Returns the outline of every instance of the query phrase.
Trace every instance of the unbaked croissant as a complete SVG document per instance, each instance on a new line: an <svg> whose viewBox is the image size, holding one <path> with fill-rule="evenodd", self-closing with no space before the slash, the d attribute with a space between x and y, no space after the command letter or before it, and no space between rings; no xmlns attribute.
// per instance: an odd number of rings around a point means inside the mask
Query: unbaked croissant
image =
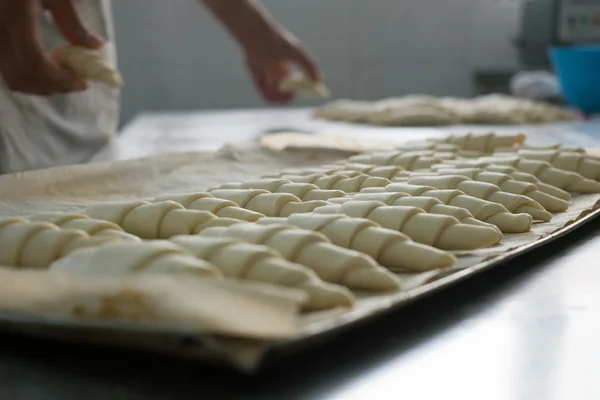
<svg viewBox="0 0 600 400"><path fill-rule="evenodd" d="M416 242L429 245L444 250L472 250L487 247L498 243L500 239L496 230L488 227L463 224L452 216L426 213L423 209L407 206L390 206L378 201L373 200L369 201L352 201L341 204L334 204L316 209L314 213L325 214L341 214L356 218L364 218L375 222L384 228L391 229L405 234Z"/></svg>
<svg viewBox="0 0 600 400"><path fill-rule="evenodd" d="M442 162L443 158L431 155L425 155L422 151L410 152L394 151L386 151L362 154L350 157L348 160L349 163L358 163L374 165L397 166L404 168L406 170L412 170L427 169L433 165Z"/></svg>
<svg viewBox="0 0 600 400"><path fill-rule="evenodd" d="M423 271L447 267L455 263L456 259L452 254L413 241L405 235L396 231L383 228L374 222L366 219L348 217L344 215L333 214L302 213L304 214L295 214L287 218L266 218L259 220L256 224L265 225L286 223L300 228L322 233L330 239L335 245L364 253L372 257L382 265L394 269L405 269L413 271Z"/></svg>
<svg viewBox="0 0 600 400"><path fill-rule="evenodd" d="M262 178L263 179L247 181L239 183L230 183L219 186L219 189L259 189L266 190L272 193L288 193L293 195L305 202L317 200L325 201L332 198L345 196L345 192L338 190L324 190L315 185L307 183L299 183L284 179L280 179Z"/></svg>
<svg viewBox="0 0 600 400"><path fill-rule="evenodd" d="M453 144L464 150L474 150L489 153L493 152L495 148L512 146L516 144L522 144L526 139L526 135L522 134L510 135L501 135L494 133L480 134L482 133L472 133L464 135L450 135L442 139L428 139L427 141L434 143L442 143Z"/></svg>
<svg viewBox="0 0 600 400"><path fill-rule="evenodd" d="M116 241L124 241L124 237L114 236L109 235L94 237L79 229L60 229L57 225L47 222L33 222L25 218L10 218L0 220L0 265L12 267L24 267L47 268L56 260L69 254L75 250L86 247L99 246ZM126 240L132 241L131 237Z"/></svg>
<svg viewBox="0 0 600 400"><path fill-rule="evenodd" d="M42 212L27 217L30 221L39 222L48 222L56 225L62 229L78 229L83 231L93 237L112 237L116 239L137 241L141 240L137 236L127 233L118 225L108 221L93 219L84 214L56 212Z"/></svg>
<svg viewBox="0 0 600 400"><path fill-rule="evenodd" d="M243 222L243 221L230 218L219 218L207 211L187 210L180 204L170 201L152 203L145 201L133 201L131 202L109 202L91 206L86 209L85 213L92 218L109 221L121 226L125 231L145 239L168 239L175 235L188 234L195 234L209 227L216 226L227 226Z"/></svg>
<svg viewBox="0 0 600 400"><path fill-rule="evenodd" d="M324 282L311 270L282 258L280 254L265 246L250 244L236 238L193 236L174 236L171 241L185 248L195 256L205 260L218 267L225 277L235 278L272 284L279 286L294 287L304 290L309 295L309 300L304 306L304 310L311 311L329 309L337 307L351 307L355 301L352 293L344 287Z"/></svg>
<svg viewBox="0 0 600 400"><path fill-rule="evenodd" d="M399 279L387 270L381 267L370 257L364 254L332 244L327 237L319 233L284 224L271 224L267 225L251 224L241 224L228 227L217 227L208 229L202 232L201 236L216 237L230 237L239 239L249 243L264 245L277 251L287 260L303 265L312 270L324 281L343 285L351 289L373 291L385 291L399 289Z"/></svg>
<svg viewBox="0 0 600 400"><path fill-rule="evenodd" d="M384 188L369 188L362 191L366 193L373 193L396 192L405 193L415 196L435 197L445 204L467 209L472 213L474 217L482 221L495 225L504 233L521 233L528 232L531 228L533 218L527 214L514 214L508 211L503 205L484 200L468 195L458 190L442 190L429 186L414 185L406 183L402 183L396 182Z"/></svg>
<svg viewBox="0 0 600 400"><path fill-rule="evenodd" d="M516 154L523 159L529 159L533 160L546 161L556 168L567 171L577 172L586 178L600 180L600 160L589 156L586 153L561 150L537 150L519 149ZM503 152L493 154L502 156Z"/></svg>
<svg viewBox="0 0 600 400"><path fill-rule="evenodd" d="M462 168L478 168L487 171L507 174L517 181L535 184L538 188L542 192L560 199L567 201L571 200L571 194L568 192L555 186L543 182L534 175L529 173L518 171L513 167L506 165L498 165L483 163L480 164L478 161L469 161L465 162L456 162L452 164L437 164L431 167L431 170L435 171L443 169Z"/></svg>
<svg viewBox="0 0 600 400"><path fill-rule="evenodd" d="M328 98L332 95L323 82L315 82L304 74L300 73L293 73L284 78L279 85L279 91L286 93L293 93L313 95L323 98Z"/></svg>
<svg viewBox="0 0 600 400"><path fill-rule="evenodd" d="M231 201L239 205L240 207L258 212L268 217L285 217L294 213L305 212L312 212L315 208L328 204L324 201L316 200L303 202L297 197L291 194L285 193L272 193L266 190L258 189L213 189L209 191L213 196Z"/></svg>
<svg viewBox="0 0 600 400"><path fill-rule="evenodd" d="M265 216L260 213L243 208L231 201L214 197L209 193L199 193L166 194L159 196L148 201L153 203L167 201L172 201L180 204L185 208L190 210L205 211L210 212L221 218L230 218L253 222Z"/></svg>
<svg viewBox="0 0 600 400"><path fill-rule="evenodd" d="M505 192L526 196L536 201L544 207L547 211L554 212L565 212L568 208L568 202L540 191L536 185L532 183L518 181L506 174L496 172L486 171L482 169L472 168L457 168L455 169L439 169L435 172L430 172L429 174L439 175L443 176L450 175L458 175L468 177L474 181L487 183L495 185Z"/></svg>
<svg viewBox="0 0 600 400"><path fill-rule="evenodd" d="M223 274L212 264L196 257L184 248L168 241L142 241L138 242L116 241L97 247L87 247L74 251L67 256L58 260L52 264L50 268L71 271L77 273L106 274L143 273L183 273L200 276L218 277Z"/></svg>
<svg viewBox="0 0 600 400"><path fill-rule="evenodd" d="M419 176L407 179L406 183L417 185L434 187L440 189L452 189L461 191L468 195L492 202L501 204L507 208L511 213L525 213L530 215L535 219L545 221L550 221L553 215L548 212L536 201L525 196L504 192L497 186L492 184L474 181L465 176L457 175L447 175L445 176Z"/></svg>
<svg viewBox="0 0 600 400"><path fill-rule="evenodd" d="M75 72L80 77L87 80L101 82L106 84L114 88L119 88L123 86L123 80L119 72L112 67L104 56L96 51L81 47L75 46L63 46L54 50L54 56L57 62L67 67Z"/></svg>
<svg viewBox="0 0 600 400"><path fill-rule="evenodd" d="M332 175L345 175L352 177L364 174L373 177L377 177L392 180L396 177L398 173L404 171L404 168L397 166L381 166L357 163L349 163L347 164L327 164L319 167L305 168L296 168L286 169L279 173L269 174L263 176L263 178L279 178L286 175L294 175L299 176L319 174Z"/></svg>
<svg viewBox="0 0 600 400"><path fill-rule="evenodd" d="M580 174L572 171L565 171L554 167L549 163L544 161L524 159L517 157L487 157L482 159L469 162L462 161L454 162L450 160L448 163L460 166L484 168L490 165L500 165L513 167L519 171L532 174L543 182L574 193L600 193L600 182L590 179L584 177Z"/></svg>
<svg viewBox="0 0 600 400"><path fill-rule="evenodd" d="M314 174L301 176L295 175L283 175L280 179L286 179L294 182L303 183L310 183L315 185L324 190L339 190L348 193L357 192L366 187L383 187L392 182L384 178L372 177L367 175L361 174L351 177L344 175L336 175Z"/></svg>
<svg viewBox="0 0 600 400"><path fill-rule="evenodd" d="M341 198L331 199L330 202L340 204L350 201L379 201L390 206L402 206L417 207L426 211L427 213L452 216L464 224L480 226L491 227L497 231L499 242L502 238L502 232L494 225L479 220L474 217L471 212L464 208L446 205L436 198L432 197L415 197L406 193L392 192L386 192L382 193L357 193Z"/></svg>

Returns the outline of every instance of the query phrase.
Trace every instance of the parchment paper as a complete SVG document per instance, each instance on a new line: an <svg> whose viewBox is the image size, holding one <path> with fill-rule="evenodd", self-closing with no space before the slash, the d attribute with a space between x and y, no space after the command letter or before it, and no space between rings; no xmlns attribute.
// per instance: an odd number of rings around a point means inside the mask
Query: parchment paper
<svg viewBox="0 0 600 400"><path fill-rule="evenodd" d="M286 168L316 166L347 157L349 153L332 150L299 149L282 152L261 148L256 145L245 144L237 146L229 145L217 153L181 153L121 162L64 167L5 176L0 176L0 216L25 215L42 210L77 211L86 206L100 201L143 198L166 193L202 191L223 183L242 181ZM342 323L357 320L378 310L383 310L408 299L425 284L498 256L502 256L506 251L532 242L561 228L593 208L600 196L596 195L574 196L569 212L555 215L553 222L535 225L530 233L517 235L506 235L502 243L494 247L472 252L457 252L460 261L449 269L417 274L399 274L404 280L403 288L399 292L385 295L371 295L357 292L358 302L353 310L335 310L305 315L301 318L299 330L294 337L301 338L333 328ZM248 370L257 366L271 342L267 340L262 341L216 340L212 344L214 350L231 358Z"/></svg>

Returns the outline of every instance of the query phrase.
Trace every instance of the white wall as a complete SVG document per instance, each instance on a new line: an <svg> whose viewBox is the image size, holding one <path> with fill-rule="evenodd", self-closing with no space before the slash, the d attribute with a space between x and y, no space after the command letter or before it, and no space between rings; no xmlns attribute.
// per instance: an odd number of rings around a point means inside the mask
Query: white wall
<svg viewBox="0 0 600 400"><path fill-rule="evenodd" d="M262 0L279 21L298 36L317 59L335 96L371 99L416 92L444 95L469 95L471 91L471 74L474 67L504 67L516 64L515 54L507 39L515 34L519 0ZM115 14L120 66L127 82L123 95L123 119L127 120L141 110L205 109L231 107L259 107L265 105L253 89L235 44L194 0L154 0L134 1L119 0L113 2Z"/></svg>

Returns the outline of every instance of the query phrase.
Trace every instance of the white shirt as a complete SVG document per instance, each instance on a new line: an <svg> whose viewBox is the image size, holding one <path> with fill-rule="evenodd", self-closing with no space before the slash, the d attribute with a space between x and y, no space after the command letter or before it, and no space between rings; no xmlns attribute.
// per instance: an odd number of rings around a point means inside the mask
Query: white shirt
<svg viewBox="0 0 600 400"><path fill-rule="evenodd" d="M118 125L119 103L119 92L104 85L91 83L89 90L72 94L60 94L47 97L22 94L9 91L0 76L0 173L6 173L85 162L106 144L115 133ZM76 0L80 14L89 30L105 39L105 46L101 52L116 65L116 54L110 0ZM48 51L66 42L52 22L44 14L40 19L40 31L43 37L44 45Z"/></svg>

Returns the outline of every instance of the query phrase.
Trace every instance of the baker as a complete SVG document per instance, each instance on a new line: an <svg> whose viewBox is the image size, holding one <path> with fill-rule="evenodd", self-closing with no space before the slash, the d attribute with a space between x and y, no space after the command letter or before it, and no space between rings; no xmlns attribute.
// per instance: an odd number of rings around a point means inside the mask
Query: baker
<svg viewBox="0 0 600 400"><path fill-rule="evenodd" d="M80 79L71 71L56 64L50 54L51 50L66 43L98 50L114 64L116 55L114 31L112 22L110 0L0 0L0 174L47 167L85 162L107 143L116 132L119 114L119 92L104 85L89 85ZM319 81L320 77L317 66L294 36L277 24L256 0L201 0L207 9L219 20L240 45L248 68L258 90L268 102L289 102L293 97L278 90L279 83L289 72L293 64L298 65L312 80Z"/></svg>

